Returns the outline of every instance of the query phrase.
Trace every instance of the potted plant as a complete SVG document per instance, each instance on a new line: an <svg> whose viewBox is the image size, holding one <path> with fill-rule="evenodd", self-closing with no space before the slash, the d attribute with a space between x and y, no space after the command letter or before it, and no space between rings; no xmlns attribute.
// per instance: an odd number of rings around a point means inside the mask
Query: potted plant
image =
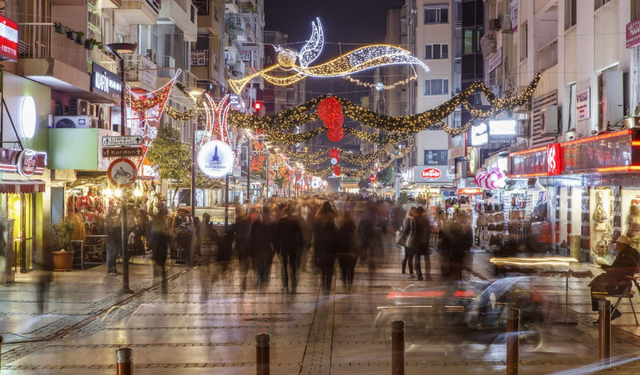
<svg viewBox="0 0 640 375"><path fill-rule="evenodd" d="M80 31L78 33L77 31L76 43L81 45L85 45L86 40L84 37L85 33Z"/></svg>
<svg viewBox="0 0 640 375"><path fill-rule="evenodd" d="M94 38L90 38L86 40L85 44L85 48L89 50L93 50L96 46L98 44L97 40L93 39Z"/></svg>
<svg viewBox="0 0 640 375"><path fill-rule="evenodd" d="M75 230L75 225L70 221L61 221L60 223L53 226L54 232L53 239L53 243L55 251L52 252L53 255L54 271L59 271L66 272L71 271L73 263L73 258L74 252L71 245L72 236Z"/></svg>
<svg viewBox="0 0 640 375"><path fill-rule="evenodd" d="M55 32L61 34L66 34L67 30L61 23L55 22L54 24Z"/></svg>
<svg viewBox="0 0 640 375"><path fill-rule="evenodd" d="M70 29L67 29L66 34L68 39L72 40L76 40L76 36L77 36L76 32Z"/></svg>

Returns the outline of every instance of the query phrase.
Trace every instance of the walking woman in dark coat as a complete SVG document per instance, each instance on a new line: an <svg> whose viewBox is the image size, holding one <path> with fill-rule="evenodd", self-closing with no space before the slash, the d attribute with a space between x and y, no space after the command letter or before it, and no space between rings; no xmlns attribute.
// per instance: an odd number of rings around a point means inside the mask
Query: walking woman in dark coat
<svg viewBox="0 0 640 375"><path fill-rule="evenodd" d="M338 258L343 285L350 289L353 284L355 272L355 268L359 255L356 230L357 228L356 224L349 212L344 212L339 219L338 240L339 249Z"/></svg>
<svg viewBox="0 0 640 375"><path fill-rule="evenodd" d="M167 285L165 269L165 264L167 257L168 246L170 239L169 231L165 222L165 218L167 213L166 209L161 208L156 216L154 216L151 222L150 237L149 245L152 251L152 254L155 265L160 270L162 278L162 293L167 293Z"/></svg>
<svg viewBox="0 0 640 375"><path fill-rule="evenodd" d="M416 211L415 226L415 232L414 245L412 250L414 257L414 265L419 281L424 280L431 280L430 269L430 249L429 249L431 230L431 225L429 220L423 207L418 207ZM421 256L425 256L425 273L424 278L421 267Z"/></svg>
<svg viewBox="0 0 640 375"><path fill-rule="evenodd" d="M337 256L338 234L336 223L336 212L328 201L322 204L315 217L314 253L316 261L321 271L322 275L321 281L324 290L328 291L331 287L334 265Z"/></svg>

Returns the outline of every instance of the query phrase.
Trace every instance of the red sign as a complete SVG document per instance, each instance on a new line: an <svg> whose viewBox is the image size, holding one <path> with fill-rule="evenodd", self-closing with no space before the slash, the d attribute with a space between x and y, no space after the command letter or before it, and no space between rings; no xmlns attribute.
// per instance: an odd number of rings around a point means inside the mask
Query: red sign
<svg viewBox="0 0 640 375"><path fill-rule="evenodd" d="M107 172L107 176L111 184L117 186L121 188L125 188L132 185L136 181L137 169L136 165L128 159L121 158L115 160L110 164Z"/></svg>
<svg viewBox="0 0 640 375"><path fill-rule="evenodd" d="M640 19L627 23L626 28L626 48L628 49L640 45Z"/></svg>
<svg viewBox="0 0 640 375"><path fill-rule="evenodd" d="M0 59L7 60L15 62L18 58L18 25L16 22L12 21L5 17L0 16Z"/></svg>
<svg viewBox="0 0 640 375"><path fill-rule="evenodd" d="M36 172L37 166L37 153L32 150L25 149L19 154L17 162L18 173L25 177L29 177L33 176Z"/></svg>
<svg viewBox="0 0 640 375"><path fill-rule="evenodd" d="M422 169L421 176L422 178L427 179L437 179L441 178L442 174L439 169L431 168L427 168L423 170Z"/></svg>
<svg viewBox="0 0 640 375"><path fill-rule="evenodd" d="M142 147L102 147L102 157L107 158L118 157L116 158L125 157L142 157L144 152Z"/></svg>
<svg viewBox="0 0 640 375"><path fill-rule="evenodd" d="M34 175L42 175L46 164L46 153L36 152L32 150L16 150L0 148L0 172L17 173L25 177L30 177Z"/></svg>
<svg viewBox="0 0 640 375"><path fill-rule="evenodd" d="M563 160L562 151L563 149L559 143L554 143L547 146L547 167L549 175L560 175L563 170Z"/></svg>

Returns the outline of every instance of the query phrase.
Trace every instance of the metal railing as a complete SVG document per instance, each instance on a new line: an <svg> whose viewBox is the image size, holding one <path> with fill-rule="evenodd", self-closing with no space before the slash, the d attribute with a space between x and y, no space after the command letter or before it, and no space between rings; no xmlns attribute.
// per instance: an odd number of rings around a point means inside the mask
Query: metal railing
<svg viewBox="0 0 640 375"><path fill-rule="evenodd" d="M537 71L542 72L558 64L558 41L559 40L555 39L537 51L536 55Z"/></svg>

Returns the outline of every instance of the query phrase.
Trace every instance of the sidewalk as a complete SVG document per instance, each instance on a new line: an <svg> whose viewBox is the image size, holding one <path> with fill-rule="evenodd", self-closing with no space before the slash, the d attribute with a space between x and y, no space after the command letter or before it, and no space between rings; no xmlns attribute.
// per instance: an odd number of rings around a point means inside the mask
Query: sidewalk
<svg viewBox="0 0 640 375"><path fill-rule="evenodd" d="M38 284L41 277L47 275L41 271L35 271L23 274L16 273L16 282L0 287L0 333L4 338L5 345L15 341L44 339L57 332L73 325L110 307L129 296L122 293L122 276L107 276L105 264L85 270L74 270L70 272L52 272L52 281L43 292ZM162 278L153 276L152 262L147 255L144 259L136 258L129 266L129 283L134 292L139 292L159 282ZM167 276L170 277L184 270L185 266L175 266L167 265ZM122 263L117 263L118 270L122 273Z"/></svg>

